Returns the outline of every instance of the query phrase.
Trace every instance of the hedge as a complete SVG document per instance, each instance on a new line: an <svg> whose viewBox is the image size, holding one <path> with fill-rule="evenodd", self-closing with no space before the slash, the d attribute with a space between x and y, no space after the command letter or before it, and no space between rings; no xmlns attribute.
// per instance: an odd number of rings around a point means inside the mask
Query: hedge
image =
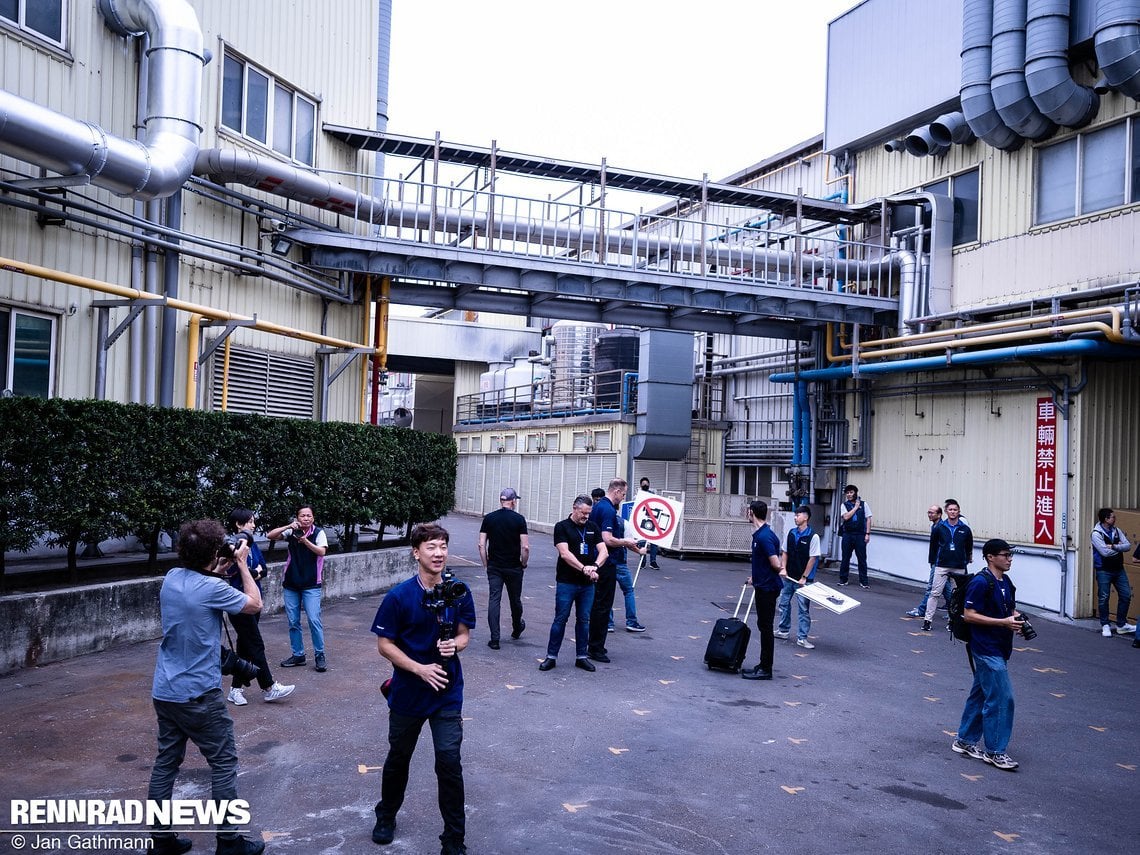
<svg viewBox="0 0 1140 855"><path fill-rule="evenodd" d="M320 521L352 531L362 524L403 525L436 519L452 509L457 458L454 443L449 437L398 428L159 408L102 401L13 397L0 399L0 581L2 585L5 551L25 552L39 541L66 548L71 579L78 581L78 546L133 534L148 545L153 563L161 533L176 531L183 521L198 518L224 519L234 506L255 509L266 528L286 523L301 504L312 505Z"/></svg>

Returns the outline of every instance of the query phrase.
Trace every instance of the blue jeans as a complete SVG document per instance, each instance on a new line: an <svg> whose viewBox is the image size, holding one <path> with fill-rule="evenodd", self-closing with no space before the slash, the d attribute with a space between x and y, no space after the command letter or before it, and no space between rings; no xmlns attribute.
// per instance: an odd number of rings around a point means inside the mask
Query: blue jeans
<svg viewBox="0 0 1140 855"><path fill-rule="evenodd" d="M1095 571L1097 584L1098 598L1098 613L1100 622L1102 626L1109 624L1109 609L1110 587L1115 585L1118 597L1117 612L1117 627L1127 624L1127 618L1131 601L1132 591L1124 568L1118 570L1109 570L1099 569Z"/></svg>
<svg viewBox="0 0 1140 855"><path fill-rule="evenodd" d="M650 566L657 566L658 549L659 549L656 543L648 543L648 562Z"/></svg>
<svg viewBox="0 0 1140 855"><path fill-rule="evenodd" d="M195 699L182 703L152 699L158 722L158 748L150 779L147 798L154 801L165 801L172 798L175 778L185 757L187 740L193 741L210 766L212 800L231 800L237 798L236 782L238 763L232 720L227 710L221 688L216 688ZM169 828L154 828L154 837L174 838ZM218 825L219 835L232 836L236 833L232 825Z"/></svg>
<svg viewBox="0 0 1140 855"><path fill-rule="evenodd" d="M789 578L784 580L783 589L778 599L779 631L786 633L790 631L791 621L791 601L794 597L798 602L798 624L797 639L806 639L810 630L811 620L809 611L810 607L809 601L802 597L795 596L796 590L801 586L795 581Z"/></svg>
<svg viewBox="0 0 1140 855"><path fill-rule="evenodd" d="M977 744L984 736L986 749L991 753L1005 753L1011 737L1014 715L1014 697L1005 659L1000 656L983 656L973 655L975 670L974 681L964 708L958 732L958 739L969 744Z"/></svg>
<svg viewBox="0 0 1140 855"><path fill-rule="evenodd" d="M321 617L321 588L310 588L300 591L283 587L282 591L285 610L288 622L291 651L294 656L304 656L304 648L300 617L302 606L306 615L315 654L324 654L325 650Z"/></svg>
<svg viewBox="0 0 1140 855"><path fill-rule="evenodd" d="M440 838L442 842L462 844L465 836L465 796L461 759L462 725L461 711L457 709L440 710L427 718L403 716L389 711L389 751L382 770L381 798L374 808L377 817L394 820L404 800L408 779L410 764L424 721L429 723L433 740L439 809L444 822L444 831Z"/></svg>
<svg viewBox="0 0 1140 855"><path fill-rule="evenodd" d="M589 617L594 598L594 585L558 582L556 586L556 613L551 628L547 651L547 658L556 658L564 638L565 631L572 605L576 611L575 628L575 644L576 658L587 658L590 622Z"/></svg>
<svg viewBox="0 0 1140 855"><path fill-rule="evenodd" d="M633 576L627 564L617 564L616 580L624 595L624 606L627 626L637 625L636 605L633 581ZM611 609L609 615L609 625L613 626L613 610Z"/></svg>

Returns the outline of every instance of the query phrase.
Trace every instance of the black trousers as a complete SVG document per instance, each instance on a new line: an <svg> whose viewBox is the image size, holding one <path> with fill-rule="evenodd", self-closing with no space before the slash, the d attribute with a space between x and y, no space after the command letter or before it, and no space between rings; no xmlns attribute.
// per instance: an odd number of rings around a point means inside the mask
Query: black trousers
<svg viewBox="0 0 1140 855"><path fill-rule="evenodd" d="M519 631L522 621L523 608L521 596L524 572L521 568L505 569L488 567L487 574L489 587L488 610L488 627L491 640L498 641L500 637L500 619L502 591L506 588L511 612L513 632Z"/></svg>
<svg viewBox="0 0 1140 855"><path fill-rule="evenodd" d="M607 653L606 644L610 612L612 608L615 594L617 568L612 562L608 562L598 569L598 577L595 587L594 599L590 614L589 637L588 651L590 655Z"/></svg>
<svg viewBox="0 0 1140 855"><path fill-rule="evenodd" d="M773 666L774 656L774 623L778 600L782 590L771 591L756 589L755 594L755 601L757 613L757 624L759 633L761 650L759 665L762 670L771 671Z"/></svg>
<svg viewBox="0 0 1140 855"><path fill-rule="evenodd" d="M405 716L389 711L389 751L382 770L382 796L374 809L377 817L394 820L404 800L408 779L410 763L424 722L429 722L435 753L435 768L440 812L444 822L444 831L440 839L444 842L463 843L465 834L465 795L461 759L462 727L461 711L455 709L440 711L427 718Z"/></svg>
<svg viewBox="0 0 1140 855"><path fill-rule="evenodd" d="M259 629L260 612L259 614L243 614L229 615L230 622L236 634L235 651L238 656L258 666L257 682L262 690L268 690L273 686L274 680L265 653L264 642ZM242 681L235 675L232 680L232 687L243 688L251 684L247 681Z"/></svg>

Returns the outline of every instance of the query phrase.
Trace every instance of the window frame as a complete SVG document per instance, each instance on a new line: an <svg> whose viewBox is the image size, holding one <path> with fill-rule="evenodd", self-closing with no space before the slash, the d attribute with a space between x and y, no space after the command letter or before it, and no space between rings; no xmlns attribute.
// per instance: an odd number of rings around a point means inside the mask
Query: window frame
<svg viewBox="0 0 1140 855"><path fill-rule="evenodd" d="M954 220L952 238L952 245L954 249L979 243L981 238L981 205L982 185L981 164L976 165L939 178L917 187L913 192L917 193L928 192L935 192L938 185L945 184L947 189L946 195L951 199L954 210ZM974 201L974 235L967 239L959 240L957 235L959 198L955 192L955 185L958 180L967 175L977 175L977 189ZM931 228L931 214L925 210L922 215L922 224L927 229Z"/></svg>
<svg viewBox="0 0 1140 855"><path fill-rule="evenodd" d="M220 131L233 134L269 152L309 168L316 167L316 142L319 123L319 100L236 51L227 45L223 45L223 59L219 85L220 91L218 125ZM264 140L250 131L250 72L265 80L264 117ZM237 100L239 127L233 127L227 115L227 84L226 65L232 61L240 67L240 95ZM279 92L290 95L289 141L287 153L277 139L278 131L276 117ZM301 104L309 106L307 114L312 116L311 127L299 128L298 120L306 111L299 108ZM255 131L261 131L261 118ZM302 142L309 143L303 151Z"/></svg>
<svg viewBox="0 0 1140 855"><path fill-rule="evenodd" d="M1140 176L1140 115L1134 115L1104 124L1037 147L1034 154L1034 196L1032 228L1049 228L1067 222L1096 217L1112 211L1123 210L1140 204L1140 189L1137 185ZM1109 132L1116 128L1122 129L1123 145L1122 157L1118 170L1121 201L1098 208L1086 209L1085 193L1087 188L1086 164L1086 151L1090 138ZM1041 219L1040 204L1045 173L1041 162L1048 152L1075 145L1076 150L1071 165L1074 172L1067 176L1064 188L1072 186L1073 197L1064 214L1050 219ZM1051 177L1056 181L1056 172Z"/></svg>
<svg viewBox="0 0 1140 855"><path fill-rule="evenodd" d="M69 35L70 0L60 0L60 36L59 40L31 27L27 23L27 6L35 0L15 0L17 7L17 21L5 16L0 16L0 26L57 49L66 51Z"/></svg>
<svg viewBox="0 0 1140 855"><path fill-rule="evenodd" d="M2 355L4 376L0 380L0 391L6 392L10 390L15 394L27 394L15 392L16 380L16 364L15 360L17 343L16 326L18 315L48 322L48 344L47 385L43 398L48 399L56 396L56 378L59 355L59 316L53 313L33 310L20 305L0 303L0 326L5 327L0 332L0 338L5 344Z"/></svg>

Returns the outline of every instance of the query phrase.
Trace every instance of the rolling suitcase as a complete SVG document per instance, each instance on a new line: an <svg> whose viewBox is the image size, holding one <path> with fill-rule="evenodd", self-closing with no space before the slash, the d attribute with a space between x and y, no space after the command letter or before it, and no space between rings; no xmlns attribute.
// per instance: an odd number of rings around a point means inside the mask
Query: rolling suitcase
<svg viewBox="0 0 1140 855"><path fill-rule="evenodd" d="M705 663L709 669L725 670L731 673L738 672L745 658L747 646L751 636L751 631L746 622L754 601L754 590L742 621L738 616L745 592L749 585L744 585L735 610L732 617L717 619L705 653Z"/></svg>

